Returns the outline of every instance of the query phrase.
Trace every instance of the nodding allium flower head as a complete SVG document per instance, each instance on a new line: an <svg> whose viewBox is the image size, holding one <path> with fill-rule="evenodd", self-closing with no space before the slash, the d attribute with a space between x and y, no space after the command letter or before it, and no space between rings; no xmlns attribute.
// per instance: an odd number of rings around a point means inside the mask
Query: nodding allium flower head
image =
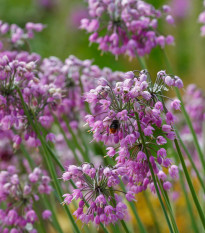
<svg viewBox="0 0 205 233"><path fill-rule="evenodd" d="M20 28L18 25L14 24L10 25L7 23L0 20L0 37L5 39L3 40L1 40L2 44L2 48L0 50L7 50L5 49L3 44L4 40L6 41L6 43L5 47L8 47L8 43L10 43L12 49L24 45L25 43L28 39L32 39L34 36L34 32L41 32L45 27L43 24L39 23L34 23L30 22L26 23L25 28L25 29Z"/></svg>
<svg viewBox="0 0 205 233"><path fill-rule="evenodd" d="M198 18L199 23L203 24L200 29L201 31L201 36L203 36L204 38L205 34L205 10L202 12L201 12ZM205 9L205 0L203 3Z"/></svg>
<svg viewBox="0 0 205 233"><path fill-rule="evenodd" d="M64 194L64 200L63 204L70 204L74 200L80 200L78 209L74 213L75 216L84 223L86 224L91 221L97 224L102 223L106 225L110 223L114 223L120 220L128 218L127 206L123 203L120 194L124 192L114 187L120 183L119 175L124 173L124 169L120 169L108 167L103 168L103 167L96 168L91 164L85 163L79 167L72 165L70 165L61 178L65 181L72 179L77 187L77 188L72 191L72 194ZM128 201L132 201L134 198L133 192L129 192L125 195Z"/></svg>
<svg viewBox="0 0 205 233"><path fill-rule="evenodd" d="M56 57L52 57L44 59L40 67L40 71L41 71L39 75L42 83L47 85L52 84L56 85L56 87L62 89L62 103L58 104L57 109L55 113L59 120L62 121L62 116L66 116L69 121L75 123L78 128L78 124L84 117L87 113L83 96L83 93L89 91L97 86L99 81L104 81L108 80L112 85L118 80L123 80L123 73L117 71L113 73L111 69L104 67L106 68L101 69L90 60L81 60L76 57L71 55L63 62ZM98 106L94 106L90 109L93 113L98 111Z"/></svg>
<svg viewBox="0 0 205 233"><path fill-rule="evenodd" d="M0 204L4 202L4 207L0 211L0 218L1 226L3 226L3 229L10 228L16 228L21 232L34 229L33 224L38 220L37 213L33 210L33 206L39 199L39 194L50 194L51 190L50 182L50 178L46 175L44 171L39 168L35 168L30 174L23 174L18 171L14 166L9 166L7 169L0 172ZM43 211L43 215L47 215L44 217L49 217L49 213L44 213Z"/></svg>
<svg viewBox="0 0 205 233"><path fill-rule="evenodd" d="M29 113L32 120L34 120L34 116L43 126L48 126L51 118L48 114L48 109L55 109L57 104L61 101L61 90L53 84L43 84L40 79L36 77L37 72L36 67L36 61L32 61L28 62L19 60L17 58L5 56L0 57L0 110L1 114L0 119L0 128L3 130L8 130L14 127L18 131L23 131L27 140L29 136L33 136L33 132L29 124L21 98L18 92L18 90L20 91ZM21 140L20 139L16 141L16 144L20 144Z"/></svg>
<svg viewBox="0 0 205 233"><path fill-rule="evenodd" d="M90 89L95 88L100 80L107 80L112 84L116 83L116 80L122 80L123 72L113 72L108 68L101 69L97 66L92 64L92 60L86 60L82 61L72 55L63 62L54 57L48 58L42 60L37 54L29 54L26 52L19 52L13 51L11 52L2 52L0 56L0 130L8 130L14 127L19 136L27 140L30 138L36 138L34 145L39 145L38 140L29 122L19 94L17 88L20 90L30 116L32 120L36 119L43 127L49 128L53 121L52 113L55 113L59 120L62 121L62 115L68 118L69 122L77 127L79 122L87 114L82 92L88 92ZM98 107L94 106L91 112L95 113L98 111ZM21 140L15 140L16 147L20 144Z"/></svg>
<svg viewBox="0 0 205 233"><path fill-rule="evenodd" d="M149 81L150 75L146 70L142 70L136 75L132 72L125 73L125 81L116 83L116 85L113 89L109 84L100 85L96 88L85 94L86 100L91 104L98 105L101 110L97 115L87 115L86 120L93 133L93 139L97 141L102 141L108 146L106 155L111 157L115 156L118 165L127 167L129 181L129 185L132 191L137 192L144 190L151 181L149 168L149 161L151 164L156 175L163 169L163 167L167 168L171 166L172 162L167 156L166 150L162 147L167 143L168 139L175 140L175 133L173 128L174 118L173 114L167 110L164 101L165 96L163 92L167 91L170 86L182 87L183 84L180 78L176 76L167 75L165 71L158 72L156 82L153 84ZM149 154L145 154L146 151L142 143L142 139L140 134L139 124L146 141L146 148ZM173 104L175 109L179 109L180 103L174 99Z"/></svg>
<svg viewBox="0 0 205 233"><path fill-rule="evenodd" d="M172 139L174 133L172 127L174 120L173 115L167 111L162 100L165 97L162 92L167 91L169 86L184 87L180 77L167 75L165 71L158 72L156 81L153 85L148 79L150 75L146 70L140 71L137 77L132 71L125 74L126 79L122 82L118 82L114 88L107 82L103 85L100 85L96 88L85 94L86 101L92 105L98 105L101 110L97 115L87 115L86 120L90 127L94 138L97 141L102 141L107 144L117 144L119 141L121 145L128 145L132 146L139 137L138 128L135 116L136 112L142 121L142 126L144 135L156 139L157 144L164 144L165 141L162 136L154 138L154 134L156 127L161 128L163 132L162 135ZM180 104L179 100L173 100L172 104L174 109L180 109ZM165 117L166 124L161 123Z"/></svg>
<svg viewBox="0 0 205 233"><path fill-rule="evenodd" d="M143 1L130 0L126 1L119 1L111 0L107 1L95 0L88 0L89 8L89 14L91 19L86 18L81 20L81 28L86 30L88 33L92 33L89 38L90 43L94 42L99 44L99 49L103 51L109 51L115 55L124 54L124 53L131 57L135 57L136 53L140 56L150 53L151 50L158 45L164 48L165 44L172 44L174 40L172 36L170 35L166 37L158 33L158 20L165 15L167 23L173 24L174 20L170 14L170 7L166 5L163 6L161 10L157 10L151 5Z"/></svg>

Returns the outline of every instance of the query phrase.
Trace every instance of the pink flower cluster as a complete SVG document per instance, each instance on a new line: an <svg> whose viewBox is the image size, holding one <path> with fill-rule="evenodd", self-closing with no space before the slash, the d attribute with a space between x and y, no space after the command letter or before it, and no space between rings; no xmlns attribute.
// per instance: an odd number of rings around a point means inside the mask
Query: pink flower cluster
<svg viewBox="0 0 205 233"><path fill-rule="evenodd" d="M92 33L89 38L90 43L99 43L99 49L103 51L108 51L115 55L126 54L131 57L135 57L136 55L143 56L150 53L151 50L158 45L164 49L165 44L173 44L174 40L171 35L165 37L159 33L158 22L165 14L167 23L173 24L174 20L170 14L170 7L166 5L163 6L161 10L157 10L150 4L143 1L129 0L124 1L106 0L88 0L90 19L86 18L81 20L81 28L86 30L88 33Z"/></svg>
<svg viewBox="0 0 205 233"><path fill-rule="evenodd" d="M34 203L38 202L39 198L39 194L44 194L49 195L52 189L50 185L50 179L42 169L36 168L29 174L22 174L13 166L9 166L7 169L0 172L0 204L4 204L4 208L0 209L0 221L1 223L0 228L0 232L5 232L22 233L26 231L33 233L37 232L33 225L38 219L36 211L33 208ZM46 210L41 213L45 219L51 216L51 212L48 210Z"/></svg>
<svg viewBox="0 0 205 233"><path fill-rule="evenodd" d="M26 141L31 137L36 137L30 125L23 106L22 101L19 95L18 90L20 90L28 111L32 120L34 120L34 116L44 127L48 127L51 121L50 110L51 109L55 110L56 106L61 100L61 90L57 88L54 84L47 85L42 83L38 77L36 59L40 57L35 54L29 54L25 52L21 52L17 54L14 52L3 52L0 56L0 125L1 130L8 130L14 127L18 131L18 135L23 134ZM15 138L16 145L19 145L21 143L22 137L20 136Z"/></svg>
<svg viewBox="0 0 205 233"><path fill-rule="evenodd" d="M114 88L105 80L100 79L99 81L100 85L96 88L85 94L86 101L92 105L98 105L101 111L98 115L87 115L86 120L90 127L94 138L97 141L102 141L105 143L117 143L123 141L122 144L127 143L123 140L128 136L132 135L133 139L129 139L135 141L137 138L136 132L137 126L135 116L136 111L144 122L142 126L145 136L151 136L152 138L155 130L151 125L155 125L160 128L163 126L163 130L169 138L174 138L174 133L171 126L174 121L173 115L169 112L166 113L166 124L162 124L162 120L161 115L163 115L166 109L162 102L160 101L163 96L162 91L167 89L168 86L176 86L180 88L184 86L180 78L176 76L171 77L163 71L158 72L157 79L154 85L147 81L149 74L146 70L142 70L139 74L139 76L135 76L134 72L129 72L125 74L125 80L122 82L117 82ZM114 133L110 133L110 126L114 120L119 121L119 129ZM177 110L180 109L180 100L173 100L171 104L173 108ZM158 144L163 144L164 140L159 138ZM100 118L100 120L95 120Z"/></svg>
<svg viewBox="0 0 205 233"><path fill-rule="evenodd" d="M127 183L131 190L136 193L146 189L149 183L152 191L154 187L149 168L149 162L150 162L156 175L164 182L164 189L168 189L172 186L166 179L167 177L162 168L169 168L171 177L177 177L178 170L171 166L172 162L167 156L166 150L163 146L167 144L167 139L174 140L176 137L173 127L174 117L172 113L168 112L163 100L164 98L162 92L167 91L169 86L184 87L180 77L168 75L163 71L158 72L156 81L153 85L148 79L150 75L146 70L142 70L137 76L132 72L125 73L125 80L122 82L118 82L113 89L105 79L97 88L85 94L86 100L92 105L97 105L101 108L101 112L96 115L87 115L86 120L91 128L94 140L99 141L103 141L107 146L107 156L112 157L116 156L117 166L124 166L127 172L126 177ZM180 100L173 100L171 104L176 111L180 109ZM142 137L144 137L146 142L146 148L149 153L148 156L142 143ZM140 135L139 123L142 131L144 135ZM139 121L137 119L138 115Z"/></svg>
<svg viewBox="0 0 205 233"><path fill-rule="evenodd" d="M0 210L0 232L36 232L34 225L38 220L39 214L35 204L39 199L41 194L49 195L51 191L50 180L45 171L37 167L32 171L23 158L21 165L25 167L26 173L17 169L20 159L14 156L23 140L26 146L33 147L39 147L41 143L39 135L46 140L56 144L56 149L62 141L62 136L58 138L51 132L55 125L61 126L70 143L75 142L74 137L70 140L72 133L68 132L67 121L72 129L78 129L84 116L93 134L93 140L105 142L108 157L114 158L116 162L115 166L97 167L90 163L85 163L80 166L69 165L61 178L65 181L73 180L76 187L72 192L64 194L64 204L69 204L75 200L80 200L78 208L73 214L85 224L92 222L105 225L115 223L119 220L126 220L128 216L127 206L123 202L121 194L125 195L127 201L133 201L136 194L148 188L155 193L155 188L151 172L153 168L154 174L163 185L164 190L169 190L172 186L170 179L178 179L178 167L173 164L166 149L167 142L176 138L173 125L176 117L167 109L164 99L168 98L163 94L172 87L183 88L183 82L179 77L166 74L165 70L158 72L156 81L152 83L149 72L145 70L134 72L113 72L108 68L101 69L90 60L81 60L71 55L63 62L55 57L41 59L40 55L21 51L7 51L1 42L0 47L0 99L0 163L0 204L4 202L4 208ZM98 43L101 50L111 52L116 55L124 53L132 57L137 54L141 56L148 53L158 45L162 47L173 42L173 36L161 36L158 32L158 21L164 14L168 23L173 23L173 19L169 14L170 10L169 6L163 6L161 12L143 1L125 0L120 1L106 0L88 0L91 19L83 19L81 27L92 33L89 41ZM45 27L41 24L26 23L26 31L16 26L0 22L0 34L7 38L8 31L12 36L8 40L12 45L11 50L24 43L27 39L32 38L34 31L40 31ZM171 107L175 110L180 110L180 101L176 99L171 101ZM50 210L45 210L41 213L43 219L48 219L51 215ZM48 154L53 151L48 143L45 147ZM38 149L26 148L34 154L38 153ZM125 186L125 192L120 189L122 182ZM8 166L8 161L16 166ZM61 143L60 150L65 152ZM39 128L38 135L34 127ZM104 26L104 19L109 21ZM21 150L25 153L23 146Z"/></svg>
<svg viewBox="0 0 205 233"><path fill-rule="evenodd" d="M8 43L11 43L11 47L15 48L20 46L24 45L25 41L34 37L34 32L41 32L45 27L43 24L39 23L34 23L30 22L26 23L25 28L25 29L20 28L18 25L14 24L10 25L7 23L0 20L0 36L6 39L2 40L0 42L0 50L7 50ZM4 41L5 40L5 44L4 46Z"/></svg>
<svg viewBox="0 0 205 233"><path fill-rule="evenodd" d="M123 72L112 72L111 69L107 68L100 69L97 65L92 64L92 60L81 60L71 55L66 59L64 63L57 58L53 57L47 58L42 61L40 68L39 76L41 80L41 83L48 85L53 84L58 88L62 90L63 97L61 103L59 103L55 112L56 115L61 122L62 120L62 116L66 116L71 125L71 127L75 129L87 113L83 96L83 93L89 91L94 88L98 85L98 81L102 76L107 80L114 85L117 80L122 80L123 76ZM92 112L98 112L98 107L93 105ZM61 127L65 128L63 122Z"/></svg>
<svg viewBox="0 0 205 233"><path fill-rule="evenodd" d="M26 140L27 144L32 147L37 147L41 144L30 124L20 97L17 91L17 87L20 91L30 116L32 120L36 119L42 126L48 129L52 126L53 120L53 112L62 124L62 126L69 136L65 124L62 119L62 115L67 118L72 128L76 129L81 121L87 113L83 97L83 93L97 86L97 80L101 77L103 77L113 84L118 80L122 80L123 72L113 72L108 68L101 69L97 66L93 64L91 60L80 60L73 56L68 57L64 63L57 58L53 57L42 59L38 54L21 51L11 51L2 51L0 55L0 130L7 131L14 129L16 133L12 135L12 139L15 149L21 144L23 139ZM55 142L55 137L52 133L48 133L46 140ZM97 112L99 108L95 107L90 111Z"/></svg>
<svg viewBox="0 0 205 233"><path fill-rule="evenodd" d="M101 223L106 225L112 223L128 218L127 206L122 202L121 196L117 194L123 191L114 188L119 184L120 180L119 177L120 169L113 168L107 167L103 168L103 167L96 168L91 164L86 163L79 167L74 165L70 165L63 175L62 177L65 182L71 179L74 181L77 188L72 191L72 194L64 194L64 204L70 204L74 200L80 199L78 209L74 213L75 216L84 223L87 224L91 221L97 224ZM129 192L125 193L128 201L132 201L134 198L133 192ZM125 172L121 169L121 175Z"/></svg>

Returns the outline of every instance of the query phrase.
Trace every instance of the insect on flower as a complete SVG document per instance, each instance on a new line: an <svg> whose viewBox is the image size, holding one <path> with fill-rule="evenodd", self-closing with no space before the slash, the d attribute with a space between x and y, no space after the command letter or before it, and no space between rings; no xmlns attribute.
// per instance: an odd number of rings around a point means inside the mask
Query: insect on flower
<svg viewBox="0 0 205 233"><path fill-rule="evenodd" d="M111 134L115 134L118 130L120 126L119 120L113 120L109 128L109 130Z"/></svg>

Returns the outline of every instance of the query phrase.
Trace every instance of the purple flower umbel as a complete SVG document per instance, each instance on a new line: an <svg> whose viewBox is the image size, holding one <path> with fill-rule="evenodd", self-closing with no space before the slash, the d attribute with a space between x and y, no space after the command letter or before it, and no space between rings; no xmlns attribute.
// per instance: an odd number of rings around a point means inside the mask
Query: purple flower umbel
<svg viewBox="0 0 205 233"><path fill-rule="evenodd" d="M116 168L104 167L106 168L100 167L97 169L91 164L86 163L79 167L73 165L69 166L67 170L62 177L64 181L70 180L70 179L74 180L75 184L78 188L73 190L72 194L64 194L64 200L63 204L70 204L74 199L76 200L80 199L79 205L78 209L73 214L84 223L93 222L97 224L103 223L104 224L114 223L119 220L126 219L128 214L127 211L127 206L122 202L122 198L115 192L123 192L114 188L120 182L118 169ZM134 199L133 193L129 191L126 195L127 200L130 201Z"/></svg>
<svg viewBox="0 0 205 233"><path fill-rule="evenodd" d="M168 88L174 86L179 88L183 88L183 83L179 77L171 75L167 75L165 71L158 72L156 81L153 85L148 79L150 75L147 70L142 70L136 75L132 72L126 72L124 81L116 83L114 88L107 82L101 82L98 87L85 94L86 99L90 104L98 105L101 110L97 115L87 115L86 120L90 127L93 134L93 140L102 141L107 145L107 156L114 157L117 162L117 167L123 168L128 172L123 175L127 181L128 186L130 191L137 193L146 189L149 183L152 191L154 191L153 182L148 164L150 163L155 174L162 173L164 168L169 168L172 164L171 159L167 158L167 154L163 146L167 144L168 139L173 140L176 138L173 125L175 119L172 113L167 110L164 99L169 97L164 96L163 92L168 91ZM173 100L171 104L175 110L180 109L180 100ZM143 145L141 136L145 137L146 145L146 150ZM165 181L167 177L163 176L162 182ZM166 190L172 186L165 185ZM139 123L142 133L140 135Z"/></svg>
<svg viewBox="0 0 205 233"><path fill-rule="evenodd" d="M81 28L86 30L88 33L92 33L89 38L90 43L99 43L99 49L103 51L108 51L115 55L124 54L124 53L131 57L135 57L136 55L143 56L150 53L151 49L159 45L164 49L165 44L172 44L174 40L170 35L166 37L158 33L158 20L162 18L164 14L166 16L166 20L169 24L173 24L174 20L170 14L170 9L168 6L164 5L161 10L156 10L152 5L142 1L131 0L125 1L121 1L111 0L107 1L95 0L88 0L88 6L90 19L86 18L81 20Z"/></svg>

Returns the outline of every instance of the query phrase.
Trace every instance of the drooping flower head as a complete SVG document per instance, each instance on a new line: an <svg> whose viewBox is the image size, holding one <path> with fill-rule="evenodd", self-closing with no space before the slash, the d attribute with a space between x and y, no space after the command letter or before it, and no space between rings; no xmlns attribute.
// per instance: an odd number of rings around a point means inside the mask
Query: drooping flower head
<svg viewBox="0 0 205 233"><path fill-rule="evenodd" d="M106 68L101 69L90 60L81 60L71 54L64 62L55 57L52 57L44 59L40 67L40 71L39 75L42 84L50 85L53 84L62 91L62 99L61 103L57 107L55 113L56 116L62 124L62 126L66 132L62 119L63 116L67 118L70 123L70 125L74 130L79 127L80 123L84 117L88 112L86 108L85 103L83 96L83 93L89 91L97 86L99 80L108 80L113 86L117 80L122 80L123 73L118 71L114 72L110 69L105 67ZM98 112L98 106L94 106L90 108L91 112Z"/></svg>
<svg viewBox="0 0 205 233"><path fill-rule="evenodd" d="M175 22L170 14L170 7L166 5L162 6L162 10L156 10L152 5L140 0L117 1L113 0L104 1L98 0L88 0L88 4L90 19L86 18L81 20L81 28L86 30L88 33L92 33L88 40L92 43L94 42L99 44L99 49L103 51L109 51L115 55L124 54L124 53L131 57L136 56L136 52L140 56L144 56L145 54L149 54L152 49L158 45L159 45L163 48L167 44L173 44L173 37L169 35L166 37L160 34L158 28L158 20L166 14L166 21L171 24Z"/></svg>
<svg viewBox="0 0 205 233"><path fill-rule="evenodd" d="M114 88L107 82L101 85L85 94L86 101L91 105L98 105L101 110L98 115L87 115L86 120L90 127L93 134L94 139L98 141L102 141L106 143L125 143L129 141L129 145L132 141L134 142L140 136L137 132L137 125L135 117L135 113L138 113L143 122L143 126L142 126L145 136L152 136L155 130L154 126L162 127L164 132L171 137L172 133L171 134L172 129L171 126L174 120L173 116L170 112L166 112L166 124L162 124L162 115L165 114L165 108L164 104L161 100L163 96L162 91L168 91L168 87L175 86L180 88L183 87L183 83L179 77L167 75L165 71L158 72L156 81L154 85L148 80L149 74L146 70L142 70L137 77L132 71L125 74L125 80L122 82L118 82ZM173 100L172 103L173 108L178 109L180 108L180 100ZM116 130L112 131L113 126ZM163 141L159 139L158 142Z"/></svg>
<svg viewBox="0 0 205 233"><path fill-rule="evenodd" d="M165 181L167 177L163 172L163 168L168 168L172 165L172 161L167 157L167 153L164 147L167 143L168 139L175 140L175 133L173 128L173 124L175 119L172 113L167 110L164 99L164 92L168 91L173 86L183 88L183 83L179 77L167 74L163 71L158 72L156 81L153 85L149 80L150 74L145 69L136 75L132 72L125 73L125 80L122 82L118 82L114 88L110 86L108 82L101 85L85 94L86 99L90 104L98 105L101 110L98 115L87 115L86 120L93 133L93 139L97 141L103 141L107 146L107 155L116 159L118 165L126 167L129 186L131 190L137 192L145 190L149 183L154 188L149 168L149 163L151 164L156 175L160 172L159 176ZM172 100L172 107L176 110L180 109L180 100ZM140 127L146 142L146 151L142 142L142 136L140 133ZM165 185L165 189L170 188L170 185Z"/></svg>
<svg viewBox="0 0 205 233"><path fill-rule="evenodd" d="M50 117L47 113L49 108L55 109L56 104L61 101L61 91L54 84L46 85L42 84L40 79L38 78L37 67L36 61L31 60L30 62L24 61L21 60L21 56L16 57L14 56L6 56L4 52L0 58L0 109L1 113L0 120L0 126L2 130L8 130L13 127L24 135L27 140L29 136L33 136L33 130L30 126L26 112L24 107L22 101L23 100L29 113L31 119L34 120L34 118L44 126L49 125ZM35 54L33 57L31 56L34 60L36 58ZM20 90L22 98L19 93Z"/></svg>
<svg viewBox="0 0 205 233"><path fill-rule="evenodd" d="M33 224L38 220L37 213L33 210L33 205L37 203L39 199L39 195L44 194L48 195L51 192L50 179L42 169L36 168L29 174L21 173L13 166L9 166L7 169L0 172L0 203L4 203L4 208L0 209L0 214L1 228L0 229L16 228L21 232L34 229Z"/></svg>
<svg viewBox="0 0 205 233"><path fill-rule="evenodd" d="M12 24L10 25L6 22L4 22L0 20L0 39L1 37L0 46L0 50L14 50L26 44L27 44L28 47L27 40L34 38L34 32L41 32L45 27L46 26L40 23L34 23L30 22L26 23L25 28L26 29L23 29L17 25L16 24Z"/></svg>
<svg viewBox="0 0 205 233"><path fill-rule="evenodd" d="M70 204L74 200L80 200L78 209L74 213L75 216L84 223L87 224L91 221L97 224L102 223L106 225L112 223L114 223L119 220L126 219L128 214L127 210L127 206L123 203L120 195L119 195L122 191L118 190L115 187L119 184L120 180L116 168L107 167L103 168L103 167L96 168L91 164L84 164L79 167L73 165L69 166L65 173L64 172L62 177L64 181L72 179L77 187L78 188L73 190L72 194L64 194L64 204ZM134 199L133 193L129 191L126 195L127 200L130 201Z"/></svg>

